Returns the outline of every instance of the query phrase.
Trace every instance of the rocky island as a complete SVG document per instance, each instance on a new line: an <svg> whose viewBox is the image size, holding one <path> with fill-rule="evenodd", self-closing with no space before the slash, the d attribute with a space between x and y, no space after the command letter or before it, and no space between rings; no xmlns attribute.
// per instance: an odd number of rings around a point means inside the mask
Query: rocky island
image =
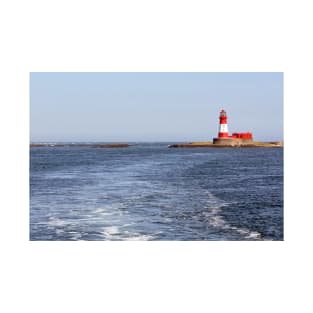
<svg viewBox="0 0 313 313"><path fill-rule="evenodd" d="M279 147L283 147L283 141L267 142L261 142L253 140L253 136L251 132L235 132L230 135L228 131L227 116L226 112L223 108L220 112L219 121L219 130L217 138L213 138L213 142L195 142L180 144L173 144L168 146L171 148L211 148L236 147L253 148L257 147L266 148Z"/></svg>
<svg viewBox="0 0 313 313"><path fill-rule="evenodd" d="M168 146L171 148L223 148L231 147L238 148L236 147L249 148L260 147L262 148L283 147L283 142L279 141L275 142L257 142L253 141L245 143L246 142L240 142L232 141L228 143L223 143L203 142L195 142L180 144L173 144Z"/></svg>

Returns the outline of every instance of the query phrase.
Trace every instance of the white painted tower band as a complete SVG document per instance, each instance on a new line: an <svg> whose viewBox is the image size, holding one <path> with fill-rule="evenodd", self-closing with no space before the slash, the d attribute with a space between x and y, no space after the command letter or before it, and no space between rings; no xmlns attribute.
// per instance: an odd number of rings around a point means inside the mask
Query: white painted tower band
<svg viewBox="0 0 313 313"><path fill-rule="evenodd" d="M219 124L219 133L228 133L228 125L226 124Z"/></svg>

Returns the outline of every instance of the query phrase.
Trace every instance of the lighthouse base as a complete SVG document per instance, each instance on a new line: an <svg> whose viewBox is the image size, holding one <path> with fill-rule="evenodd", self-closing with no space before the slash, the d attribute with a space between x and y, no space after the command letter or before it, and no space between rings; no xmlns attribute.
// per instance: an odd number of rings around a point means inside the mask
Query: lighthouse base
<svg viewBox="0 0 313 313"><path fill-rule="evenodd" d="M213 138L213 144L216 145L221 145L226 146L224 145L233 146L241 146L246 144L250 144L254 141L251 139L233 138Z"/></svg>

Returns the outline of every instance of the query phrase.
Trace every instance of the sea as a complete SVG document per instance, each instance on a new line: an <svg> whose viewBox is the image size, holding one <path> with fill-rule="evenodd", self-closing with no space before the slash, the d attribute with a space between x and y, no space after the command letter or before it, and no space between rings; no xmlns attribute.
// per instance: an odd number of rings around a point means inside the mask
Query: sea
<svg viewBox="0 0 313 313"><path fill-rule="evenodd" d="M283 148L168 148L169 143L133 143L129 148L97 148L89 146L66 145L61 147L35 147L30 149L30 240L35 241L122 241L126 240L183 241L283 241Z"/></svg>

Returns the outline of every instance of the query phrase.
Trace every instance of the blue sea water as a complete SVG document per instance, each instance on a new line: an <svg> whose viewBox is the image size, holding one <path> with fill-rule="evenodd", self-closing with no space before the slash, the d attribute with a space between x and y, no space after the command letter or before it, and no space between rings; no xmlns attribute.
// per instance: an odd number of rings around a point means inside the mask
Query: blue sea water
<svg viewBox="0 0 313 313"><path fill-rule="evenodd" d="M71 146L59 147L38 147L30 149L30 240L283 240L283 148L167 148L168 143L140 143L127 148L102 148Z"/></svg>

